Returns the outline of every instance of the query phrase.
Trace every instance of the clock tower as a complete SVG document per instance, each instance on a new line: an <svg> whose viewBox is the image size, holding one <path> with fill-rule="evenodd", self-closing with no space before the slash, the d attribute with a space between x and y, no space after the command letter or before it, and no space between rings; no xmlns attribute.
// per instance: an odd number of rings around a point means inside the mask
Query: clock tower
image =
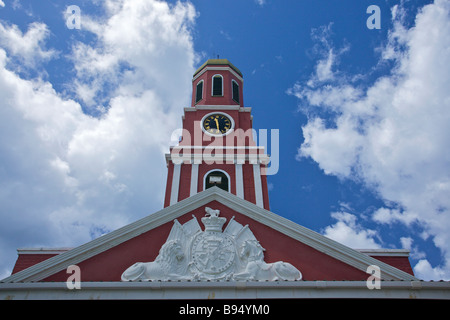
<svg viewBox="0 0 450 320"><path fill-rule="evenodd" d="M243 76L239 69L225 59L209 59L193 74L192 85L192 99L191 106L184 109L184 115L182 119L182 132L179 144L170 148L170 153L166 155L166 159L168 170L164 207L170 206L182 200L215 186L268 210L269 204L266 171L269 159L262 146L257 146L254 139L255 132L252 127L251 107L244 107L243 86Z"/></svg>
<svg viewBox="0 0 450 320"><path fill-rule="evenodd" d="M415 278L408 257L408 251L391 249L355 250L297 224L270 211L266 176L273 173L272 164L277 168L277 156L271 162L263 147L257 145L252 126L251 109L243 105L243 77L241 72L226 59L215 59L206 61L193 75L192 105L184 109L181 138L166 156L168 171L164 208L156 212L74 248L21 248L11 276L0 280L0 299L89 299L94 296L100 299L175 299L181 301L186 299L253 299L263 296L268 299L299 298L404 298L445 299L450 298L450 284L445 282L426 283Z"/></svg>

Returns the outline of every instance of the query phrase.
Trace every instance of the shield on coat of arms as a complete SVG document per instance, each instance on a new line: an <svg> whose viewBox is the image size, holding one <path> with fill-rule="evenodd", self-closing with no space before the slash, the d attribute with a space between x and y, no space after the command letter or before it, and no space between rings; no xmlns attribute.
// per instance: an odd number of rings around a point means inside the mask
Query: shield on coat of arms
<svg viewBox="0 0 450 320"><path fill-rule="evenodd" d="M206 277L210 279L222 278L233 271L232 267L235 262L236 252L234 241L228 236L222 233L207 231L198 234L192 242L191 254L193 265L197 272L193 271L202 278Z"/></svg>

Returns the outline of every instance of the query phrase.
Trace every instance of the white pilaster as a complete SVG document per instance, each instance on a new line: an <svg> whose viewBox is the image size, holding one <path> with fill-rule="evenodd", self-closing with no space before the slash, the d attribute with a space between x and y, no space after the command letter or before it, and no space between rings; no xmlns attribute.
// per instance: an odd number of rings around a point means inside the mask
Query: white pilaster
<svg viewBox="0 0 450 320"><path fill-rule="evenodd" d="M235 163L235 169L236 175L235 173L236 179L236 195L241 198L244 199L244 194L243 175L242 164Z"/></svg>
<svg viewBox="0 0 450 320"><path fill-rule="evenodd" d="M192 196L196 194L198 189L198 171L199 165L194 163L192 163L191 175L190 192L190 196Z"/></svg>
<svg viewBox="0 0 450 320"><path fill-rule="evenodd" d="M172 205L178 202L178 197L180 180L181 164L174 164L173 176L172 181L171 193L170 200L170 205Z"/></svg>
<svg viewBox="0 0 450 320"><path fill-rule="evenodd" d="M260 164L253 164L254 183L255 187L255 193L256 205L262 208L264 208L263 201L262 184L261 179L261 175Z"/></svg>

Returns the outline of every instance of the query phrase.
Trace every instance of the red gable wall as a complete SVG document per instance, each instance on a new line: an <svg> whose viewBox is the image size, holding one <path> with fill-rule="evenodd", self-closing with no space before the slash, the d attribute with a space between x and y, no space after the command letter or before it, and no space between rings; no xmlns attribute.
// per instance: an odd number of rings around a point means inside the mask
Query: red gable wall
<svg viewBox="0 0 450 320"><path fill-rule="evenodd" d="M26 253L28 254L19 254L12 272L12 274L14 274L25 269L43 261L44 261L54 256L59 255L57 254L30 254Z"/></svg>
<svg viewBox="0 0 450 320"><path fill-rule="evenodd" d="M395 267L403 271L412 275L414 275L414 273L410 263L408 257L402 256L397 257L395 256L381 256L375 255L377 256L370 256L385 263Z"/></svg>
<svg viewBox="0 0 450 320"><path fill-rule="evenodd" d="M228 208L216 201L210 203L180 217L178 221L182 224L190 220L194 214L201 224L201 218L205 216L205 206L220 210L220 215L227 218L227 223L234 215L236 221L244 225L248 224L254 235L265 249L265 261L269 263L279 261L289 262L299 269L303 275L303 280L367 280L368 274L320 252L256 221ZM142 234L78 264L81 270L81 281L119 281L123 271L136 262L149 262L154 260L158 254L161 247L165 242L173 225L173 221ZM64 270L42 281L67 281L68 275Z"/></svg>

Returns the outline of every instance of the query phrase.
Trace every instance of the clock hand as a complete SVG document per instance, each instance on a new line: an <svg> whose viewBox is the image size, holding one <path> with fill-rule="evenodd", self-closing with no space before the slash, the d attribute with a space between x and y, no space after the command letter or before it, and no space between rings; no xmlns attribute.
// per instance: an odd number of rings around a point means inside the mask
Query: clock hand
<svg viewBox="0 0 450 320"><path fill-rule="evenodd" d="M219 126L218 119L214 119L217 127L217 130L219 130Z"/></svg>

